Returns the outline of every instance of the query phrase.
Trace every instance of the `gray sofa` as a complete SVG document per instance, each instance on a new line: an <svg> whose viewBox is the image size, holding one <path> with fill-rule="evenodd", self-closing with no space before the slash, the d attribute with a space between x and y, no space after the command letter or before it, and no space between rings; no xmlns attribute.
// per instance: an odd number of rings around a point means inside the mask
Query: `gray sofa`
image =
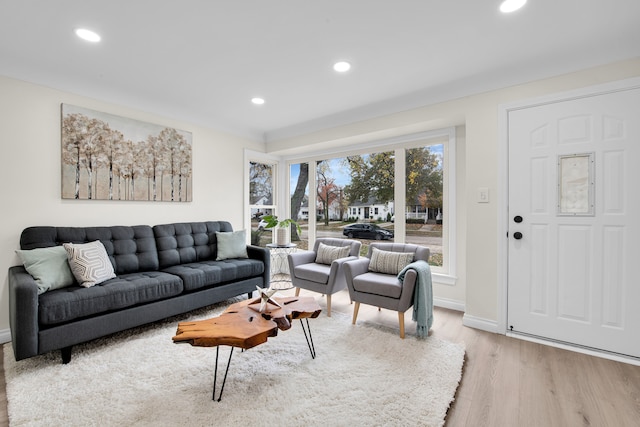
<svg viewBox="0 0 640 427"><path fill-rule="evenodd" d="M20 247L26 250L60 245L66 242L85 243L100 240L104 245L117 277L88 288L75 285L38 294L37 284L23 266L9 267L10 322L14 355L19 360L60 349L63 363L69 363L73 345L216 303L245 293L250 297L256 286L269 287L270 257L267 249L247 245L248 258L238 258L216 261L217 245L215 232L233 232L230 222L213 221L155 225L96 227L30 227L21 232Z"/></svg>

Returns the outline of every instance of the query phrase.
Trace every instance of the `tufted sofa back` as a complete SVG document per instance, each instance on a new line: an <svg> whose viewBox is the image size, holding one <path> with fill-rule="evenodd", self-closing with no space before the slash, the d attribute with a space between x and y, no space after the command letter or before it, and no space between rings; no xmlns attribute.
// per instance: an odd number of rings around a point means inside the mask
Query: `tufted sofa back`
<svg viewBox="0 0 640 427"><path fill-rule="evenodd" d="M75 243L84 243L99 240L103 243L117 274L123 274L162 269L175 265L206 260L215 259L217 252L215 232L228 232L233 231L231 223L224 221L177 223L157 225L152 227L147 225L131 226L85 227L62 227L40 226L26 228L21 234L20 247L26 250L61 245L66 242Z"/></svg>
<svg viewBox="0 0 640 427"><path fill-rule="evenodd" d="M157 225L152 228L155 235L158 253L160 268L163 269L175 265L214 259L217 253L216 237L215 232L229 232L233 231L231 224L225 221L211 221L207 222L174 223L170 224Z"/></svg>
<svg viewBox="0 0 640 427"><path fill-rule="evenodd" d="M40 226L26 228L21 234L20 243L21 248L27 250L61 245L68 242L73 243L85 243L98 240L102 242L117 274L125 274L140 271L149 271L158 270L159 264L155 238L152 228L146 225L134 226L86 227L62 227Z"/></svg>

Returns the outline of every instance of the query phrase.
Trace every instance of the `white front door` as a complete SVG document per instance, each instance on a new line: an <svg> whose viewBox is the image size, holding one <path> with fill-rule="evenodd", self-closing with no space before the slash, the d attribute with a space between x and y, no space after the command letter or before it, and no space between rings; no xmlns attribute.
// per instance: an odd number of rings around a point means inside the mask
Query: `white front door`
<svg viewBox="0 0 640 427"><path fill-rule="evenodd" d="M508 111L509 188L508 213L509 224L507 329L516 332L640 358L640 89L636 88Z"/></svg>

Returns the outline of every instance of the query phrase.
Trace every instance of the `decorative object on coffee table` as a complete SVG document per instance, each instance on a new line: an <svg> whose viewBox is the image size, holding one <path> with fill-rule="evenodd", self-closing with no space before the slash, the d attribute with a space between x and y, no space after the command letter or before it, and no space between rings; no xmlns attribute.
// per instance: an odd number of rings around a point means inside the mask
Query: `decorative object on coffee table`
<svg viewBox="0 0 640 427"><path fill-rule="evenodd" d="M258 285L257 288L261 300L258 312L263 313L270 306L270 311L276 308L281 308L280 304L271 298L278 290L276 289L264 288L260 288ZM250 309L255 307L255 303L249 305ZM268 305L271 304L271 306Z"/></svg>
<svg viewBox="0 0 640 427"><path fill-rule="evenodd" d="M244 350L265 343L269 337L277 336L278 330L287 330L291 328L291 320L299 319L312 357L315 359L316 353L308 321L309 318L317 318L322 310L313 297L289 297L276 299L277 308L269 303L263 313L258 307L263 301L262 297L255 300L248 300L230 305L220 316L205 320L179 323L176 334L173 338L174 343L188 343L193 346L216 347L216 357L212 398L217 401L221 400L234 348L238 347ZM218 397L216 400L216 392L219 350L219 345L226 345L231 347L228 362ZM306 318L306 328L302 320Z"/></svg>

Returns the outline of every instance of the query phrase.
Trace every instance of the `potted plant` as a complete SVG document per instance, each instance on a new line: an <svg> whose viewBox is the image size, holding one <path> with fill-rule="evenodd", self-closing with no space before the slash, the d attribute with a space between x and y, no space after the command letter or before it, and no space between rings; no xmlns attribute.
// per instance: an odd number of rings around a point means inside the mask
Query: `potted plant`
<svg viewBox="0 0 640 427"><path fill-rule="evenodd" d="M291 225L295 226L299 236L301 233L301 229L298 223L293 220L289 218L282 220L278 220L277 215L267 215L262 218L266 223L265 228L273 229L273 243L277 245L286 245L290 243L290 227Z"/></svg>

